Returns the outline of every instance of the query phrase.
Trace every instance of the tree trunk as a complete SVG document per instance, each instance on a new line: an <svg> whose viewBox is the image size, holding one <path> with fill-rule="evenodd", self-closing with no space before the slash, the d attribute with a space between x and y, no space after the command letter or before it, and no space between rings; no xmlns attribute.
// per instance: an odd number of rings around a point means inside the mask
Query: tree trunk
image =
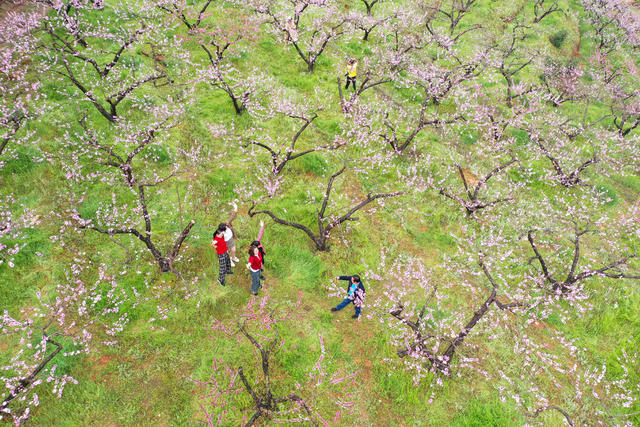
<svg viewBox="0 0 640 427"><path fill-rule="evenodd" d="M237 99L233 96L232 95L231 100L233 103L233 107L236 111L236 115L241 115L244 110L244 105L241 105L239 104Z"/></svg>
<svg viewBox="0 0 640 427"><path fill-rule="evenodd" d="M443 354L444 361L440 362L436 362L438 369L443 370L448 368L457 348L464 340L469 333L475 326L485 315L496 298L496 290L494 289L490 295L480 308L474 313L474 315L454 340L450 344Z"/></svg>
<svg viewBox="0 0 640 427"><path fill-rule="evenodd" d="M157 259L157 261L162 272L170 272L171 270L171 261L165 257L161 257Z"/></svg>
<svg viewBox="0 0 640 427"><path fill-rule="evenodd" d="M314 239L314 241L316 248L320 251L325 252L329 252L330 248L326 237L319 236Z"/></svg>

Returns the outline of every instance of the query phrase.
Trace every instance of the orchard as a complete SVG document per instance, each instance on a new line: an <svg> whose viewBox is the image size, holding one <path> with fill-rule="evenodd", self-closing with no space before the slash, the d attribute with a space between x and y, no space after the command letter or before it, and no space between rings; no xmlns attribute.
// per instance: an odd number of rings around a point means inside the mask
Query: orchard
<svg viewBox="0 0 640 427"><path fill-rule="evenodd" d="M321 426L640 426L640 8L636 2L615 0L0 0L0 425L261 425L296 424Z"/></svg>

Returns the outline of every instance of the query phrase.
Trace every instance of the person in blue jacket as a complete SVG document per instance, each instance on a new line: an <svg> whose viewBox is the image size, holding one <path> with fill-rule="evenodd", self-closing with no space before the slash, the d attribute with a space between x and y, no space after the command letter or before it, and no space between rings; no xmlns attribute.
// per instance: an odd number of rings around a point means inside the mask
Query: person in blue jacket
<svg viewBox="0 0 640 427"><path fill-rule="evenodd" d="M361 308L364 298L365 288L361 281L360 277L357 274L352 276L338 276L336 280L343 280L348 281L347 296L338 306L331 308L332 312L338 311L344 308L350 303L354 303L355 313L351 318L358 319L361 313Z"/></svg>

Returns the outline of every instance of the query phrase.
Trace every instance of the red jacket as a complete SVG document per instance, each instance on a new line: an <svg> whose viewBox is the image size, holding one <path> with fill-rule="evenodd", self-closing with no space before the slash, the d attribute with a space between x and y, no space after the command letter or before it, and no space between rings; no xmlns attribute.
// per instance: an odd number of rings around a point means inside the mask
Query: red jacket
<svg viewBox="0 0 640 427"><path fill-rule="evenodd" d="M219 237L215 236L217 237L214 237L214 241L216 242L216 248L217 254L223 254L227 252L228 248L223 236Z"/></svg>
<svg viewBox="0 0 640 427"><path fill-rule="evenodd" d="M262 255L260 251L258 256L253 255L249 257L250 268L255 271L262 269L263 262Z"/></svg>

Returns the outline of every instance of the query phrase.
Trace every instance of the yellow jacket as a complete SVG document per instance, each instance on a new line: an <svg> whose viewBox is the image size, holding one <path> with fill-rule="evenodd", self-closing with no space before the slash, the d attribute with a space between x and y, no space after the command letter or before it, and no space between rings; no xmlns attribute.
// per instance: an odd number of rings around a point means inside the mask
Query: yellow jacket
<svg viewBox="0 0 640 427"><path fill-rule="evenodd" d="M353 63L355 64L347 65L347 73L348 77L352 78L357 76L357 63Z"/></svg>

